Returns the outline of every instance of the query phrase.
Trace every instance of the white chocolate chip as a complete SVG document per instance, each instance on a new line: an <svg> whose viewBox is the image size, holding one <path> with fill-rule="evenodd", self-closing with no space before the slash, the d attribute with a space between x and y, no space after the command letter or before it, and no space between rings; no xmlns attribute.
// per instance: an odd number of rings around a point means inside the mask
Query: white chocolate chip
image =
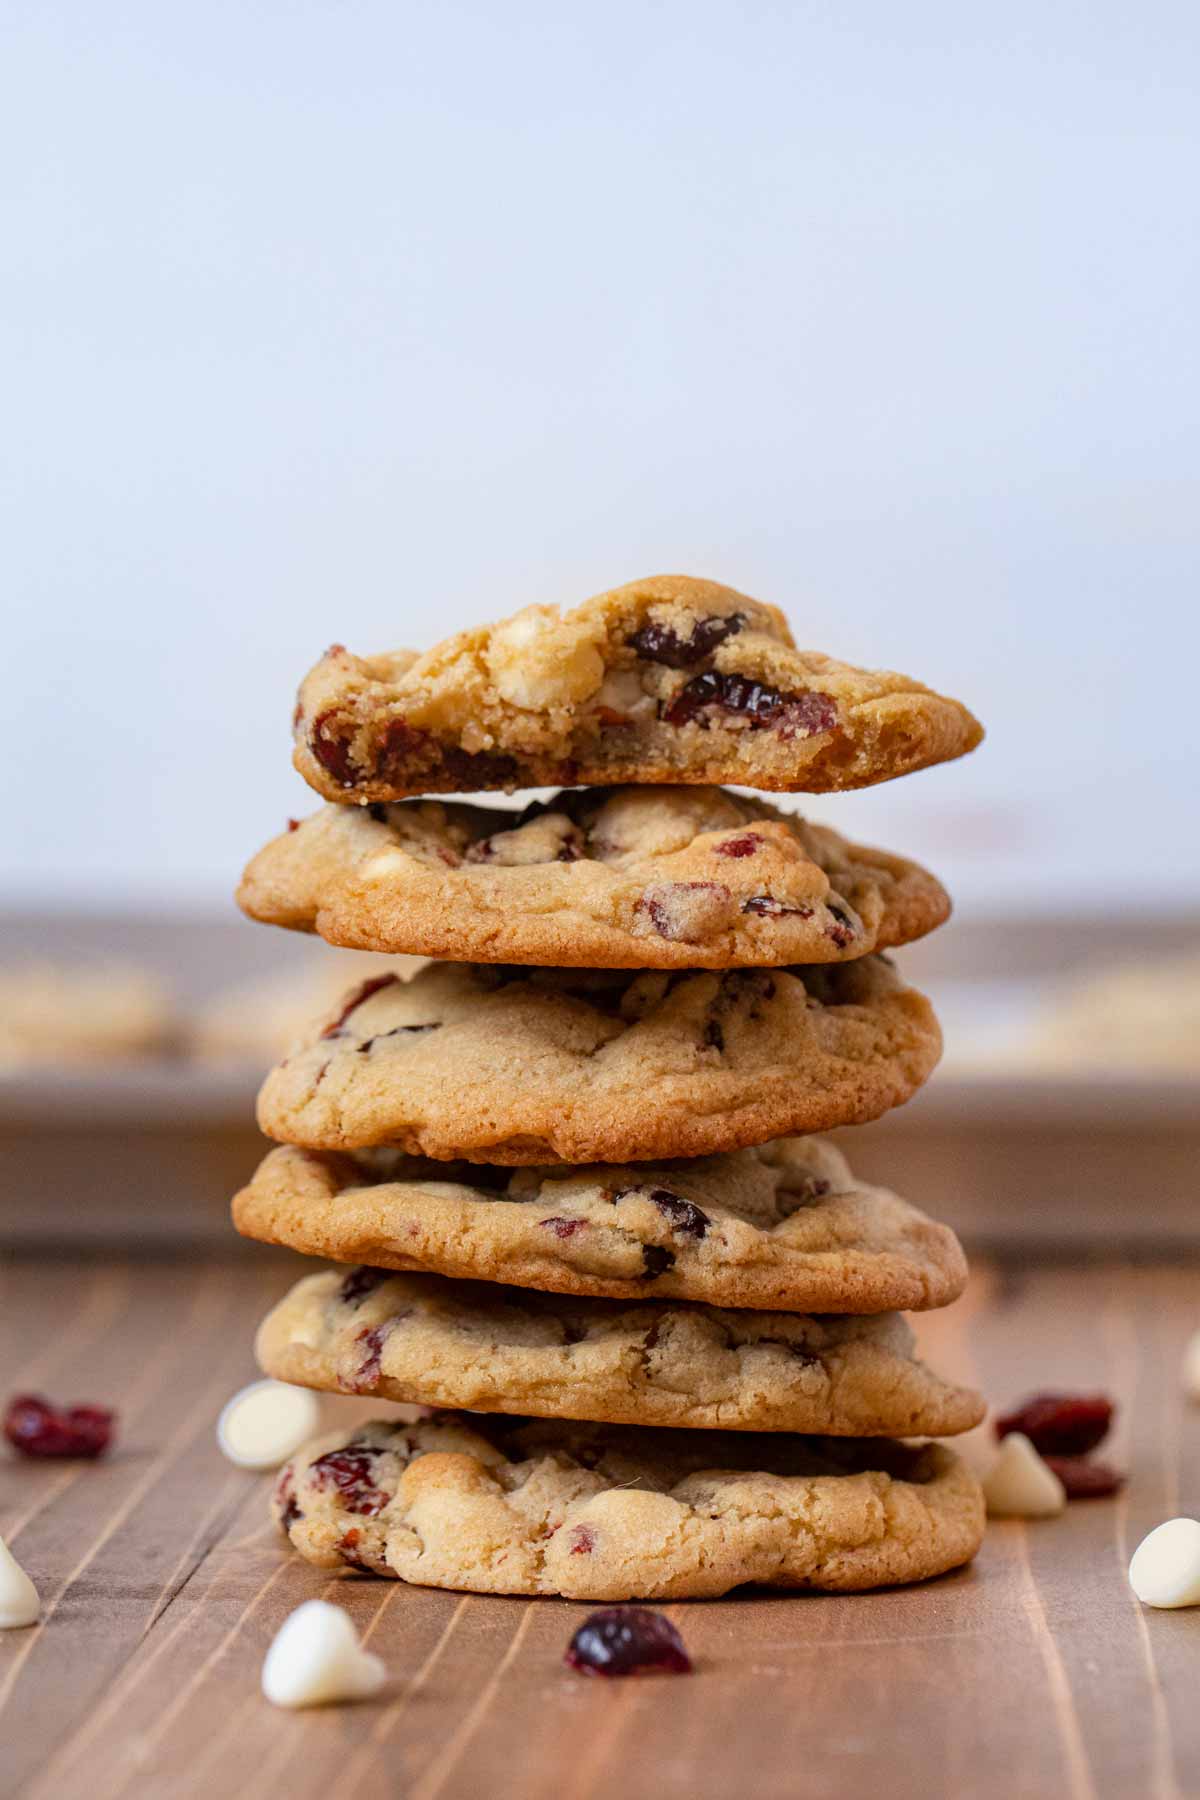
<svg viewBox="0 0 1200 1800"><path fill-rule="evenodd" d="M255 1382L234 1395L225 1405L217 1423L218 1444L228 1459L241 1467L259 1471L278 1468L318 1431L320 1413L317 1398L307 1390L270 1379Z"/></svg>
<svg viewBox="0 0 1200 1800"><path fill-rule="evenodd" d="M1129 1582L1140 1601L1155 1608L1174 1609L1200 1604L1200 1521L1187 1517L1178 1517L1160 1524L1144 1538L1132 1557L1129 1568Z"/></svg>
<svg viewBox="0 0 1200 1800"><path fill-rule="evenodd" d="M354 1624L344 1609L316 1598L303 1603L285 1620L269 1648L262 1668L262 1690L267 1699L279 1707L301 1708L369 1697L378 1691L387 1676L382 1660L361 1647Z"/></svg>
<svg viewBox="0 0 1200 1800"><path fill-rule="evenodd" d="M533 710L552 705L567 705L586 698L598 689L604 677L604 662L598 648L598 628L564 621L553 608L530 606L493 630L487 652L488 669L502 698L516 707Z"/></svg>
<svg viewBox="0 0 1200 1800"><path fill-rule="evenodd" d="M1041 1518L1057 1516L1065 1509L1066 1491L1060 1479L1041 1457L1027 1436L1021 1433L1010 1433L1003 1440L990 1469L983 1478L982 1483L988 1514L994 1517Z"/></svg>
<svg viewBox="0 0 1200 1800"><path fill-rule="evenodd" d="M37 1621L40 1611L40 1600L35 1585L13 1556L2 1539L0 1539L0 1629L20 1628L31 1625Z"/></svg>
<svg viewBox="0 0 1200 1800"><path fill-rule="evenodd" d="M1188 1398L1194 1401L1200 1401L1200 1331L1196 1331L1190 1338L1185 1349L1182 1365L1182 1376L1185 1392Z"/></svg>

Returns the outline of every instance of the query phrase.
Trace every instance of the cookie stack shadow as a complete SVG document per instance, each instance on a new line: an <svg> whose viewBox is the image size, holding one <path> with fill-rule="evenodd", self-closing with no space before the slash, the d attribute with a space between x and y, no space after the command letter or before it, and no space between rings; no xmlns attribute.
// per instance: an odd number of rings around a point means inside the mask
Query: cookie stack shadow
<svg viewBox="0 0 1200 1800"><path fill-rule="evenodd" d="M307 1445L280 1473L272 1505L292 1545L310 1562L448 1588L606 1600L715 1596L745 1583L843 1592L921 1579L968 1562L983 1536L983 1502L973 1474L940 1440L977 1425L984 1403L919 1361L905 1313L950 1304L967 1276L955 1234L894 1194L856 1182L842 1150L816 1134L874 1119L917 1092L941 1051L936 1016L885 955L944 921L949 899L931 874L712 780L801 792L880 781L972 748L979 731L964 709L911 683L795 651L781 615L715 584L659 577L562 614L541 608L437 646L425 659L327 657L301 689L296 762L328 804L264 848L246 870L238 899L251 916L366 951L432 958L415 973L372 974L295 1046L264 1083L258 1117L276 1144L233 1207L240 1232L335 1264L303 1278L260 1326L256 1351L265 1374L314 1389L401 1403L406 1410ZM499 789L530 773L581 784L520 809L412 797L468 784Z"/></svg>

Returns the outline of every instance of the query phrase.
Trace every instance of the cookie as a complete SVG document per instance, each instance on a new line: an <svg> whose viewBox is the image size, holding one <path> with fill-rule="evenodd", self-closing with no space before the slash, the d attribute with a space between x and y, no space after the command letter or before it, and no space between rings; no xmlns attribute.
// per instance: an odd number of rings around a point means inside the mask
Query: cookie
<svg viewBox="0 0 1200 1800"><path fill-rule="evenodd" d="M668 575L627 584L562 614L557 607L531 606L500 623L455 634L422 655L405 651L363 658L336 644L303 680L294 717L295 766L314 789L330 800L391 801L415 794L581 783L732 783L770 790L814 792L863 787L959 756L977 746L983 730L965 707L897 673L862 670L815 652L798 651L781 612L713 582Z"/></svg>
<svg viewBox="0 0 1200 1800"><path fill-rule="evenodd" d="M910 1097L930 1073L940 1053L940 1031L927 999L905 986L883 958L867 957L846 964L718 973L531 970L499 965L433 963L407 981L378 977L350 995L327 1022L270 1073L259 1096L259 1124L271 1138L333 1150L389 1143L416 1155L507 1164L641 1160L698 1155L873 1118Z"/></svg>
<svg viewBox="0 0 1200 1800"><path fill-rule="evenodd" d="M176 1048L178 1021L169 989L149 967L125 962L70 963L27 961L0 968L0 1067L54 1063L87 1063L165 1055Z"/></svg>
<svg viewBox="0 0 1200 1800"><path fill-rule="evenodd" d="M887 1439L842 1439L466 1419L451 1413L413 1424L377 1421L319 1439L286 1465L275 1488L274 1515L301 1556L324 1569L356 1568L422 1585L501 1594L555 1594L581 1601L718 1597L744 1584L846 1592L924 1579L968 1562L983 1540L984 1508L979 1484L964 1462L941 1446L908 1447Z"/></svg>
<svg viewBox="0 0 1200 1800"><path fill-rule="evenodd" d="M795 1138L725 1155L677 1163L518 1170L426 1163L387 1149L348 1155L280 1148L271 1152L234 1204L234 1223L243 1235L336 1261L402 1270L422 1270L579 1296L692 1300L723 1307L853 1314L947 1306L964 1290L967 1266L954 1233L888 1191L856 1183L840 1151L819 1138Z"/></svg>
<svg viewBox="0 0 1200 1800"><path fill-rule="evenodd" d="M848 960L921 937L949 915L949 897L935 879L910 861L858 846L759 800L713 788L634 787L570 790L521 811L424 800L360 808L332 804L270 842L249 864L238 892L239 905L256 920L319 933L330 942L366 950L414 952L445 959L614 968L747 967Z"/></svg>
<svg viewBox="0 0 1200 1800"><path fill-rule="evenodd" d="M366 1268L320 1272L302 1279L261 1325L255 1350L264 1373L297 1386L442 1407L654 1426L817 1433L841 1436L944 1436L971 1429L984 1415L980 1395L942 1380L914 1357L912 1331L900 1314L819 1317L759 1311L735 1311L651 1301L630 1305Z"/></svg>

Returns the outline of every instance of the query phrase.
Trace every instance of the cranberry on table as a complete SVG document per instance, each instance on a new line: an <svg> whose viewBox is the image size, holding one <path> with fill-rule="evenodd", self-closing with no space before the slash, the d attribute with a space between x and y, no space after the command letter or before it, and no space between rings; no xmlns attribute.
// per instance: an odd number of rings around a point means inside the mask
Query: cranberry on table
<svg viewBox="0 0 1200 1800"><path fill-rule="evenodd" d="M108 1408L87 1404L59 1407L41 1396L15 1397L8 1406L3 1423L4 1435L12 1446L24 1455L37 1458L97 1458L109 1448L115 1427L115 1413Z"/></svg>
<svg viewBox="0 0 1200 1800"><path fill-rule="evenodd" d="M573 1636L563 1660L578 1672L612 1677L657 1672L688 1673L693 1666L677 1629L664 1616L649 1609L631 1606L606 1608L589 1615Z"/></svg>
<svg viewBox="0 0 1200 1800"><path fill-rule="evenodd" d="M1068 1500L1109 1497L1124 1485L1125 1476L1107 1464L1093 1461L1087 1458L1049 1455L1044 1459L1063 1484Z"/></svg>
<svg viewBox="0 0 1200 1800"><path fill-rule="evenodd" d="M1078 1395L1044 1392L1030 1397L1011 1412L996 1419L995 1428L998 1439L1016 1431L1024 1434L1041 1455L1074 1458L1085 1456L1102 1442L1110 1428L1114 1412L1113 1403L1103 1394Z"/></svg>

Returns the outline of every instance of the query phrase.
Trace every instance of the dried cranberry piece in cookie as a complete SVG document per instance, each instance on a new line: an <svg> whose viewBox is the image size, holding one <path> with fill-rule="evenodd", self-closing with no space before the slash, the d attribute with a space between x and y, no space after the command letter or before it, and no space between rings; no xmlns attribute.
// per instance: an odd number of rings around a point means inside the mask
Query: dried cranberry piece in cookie
<svg viewBox="0 0 1200 1800"><path fill-rule="evenodd" d="M711 1223L709 1216L693 1203L665 1189L655 1188L650 1191L649 1198L660 1212L669 1220L673 1228L697 1239L704 1238Z"/></svg>
<svg viewBox="0 0 1200 1800"><path fill-rule="evenodd" d="M848 915L838 906L828 903L826 909L835 923L826 928L826 935L840 948L846 948L854 941L855 933L854 926Z"/></svg>
<svg viewBox="0 0 1200 1800"><path fill-rule="evenodd" d="M97 1458L107 1450L112 1439L116 1415L111 1409L85 1403L61 1408L39 1396L19 1396L11 1401L3 1421L4 1435L12 1446L23 1455L36 1458Z"/></svg>
<svg viewBox="0 0 1200 1800"><path fill-rule="evenodd" d="M1100 1444L1110 1429L1114 1411L1113 1403L1104 1395L1070 1395L1044 1391L1029 1398L1011 1412L996 1418L995 1429L998 1439L1016 1431L1024 1434L1041 1455L1073 1458L1086 1455Z"/></svg>
<svg viewBox="0 0 1200 1800"><path fill-rule="evenodd" d="M323 1031L321 1037L328 1038L335 1036L357 1008L379 991L398 982L399 978L396 974L387 973L365 980L347 996L338 1014Z"/></svg>
<svg viewBox="0 0 1200 1800"><path fill-rule="evenodd" d="M309 738L309 743L313 756L343 788L352 787L362 772L351 752L353 728L337 730L338 716L335 709L327 709L314 719Z"/></svg>
<svg viewBox="0 0 1200 1800"><path fill-rule="evenodd" d="M636 903L635 912L647 915L657 934L669 941L699 941L710 936L731 923L735 908L731 890L720 882L671 882L656 884L646 890Z"/></svg>
<svg viewBox="0 0 1200 1800"><path fill-rule="evenodd" d="M762 846L763 838L755 832L747 832L722 840L712 847L715 853L732 858L741 858L755 854Z"/></svg>
<svg viewBox="0 0 1200 1800"><path fill-rule="evenodd" d="M1069 1500L1107 1497L1117 1492L1124 1484L1125 1476L1106 1464L1089 1460L1085 1457L1047 1455L1044 1460L1061 1481Z"/></svg>
<svg viewBox="0 0 1200 1800"><path fill-rule="evenodd" d="M692 1665L682 1639L674 1625L662 1615L647 1608L622 1606L602 1609L590 1615L576 1631L565 1654L566 1664L579 1672L612 1677L658 1672L689 1673Z"/></svg>
<svg viewBox="0 0 1200 1800"><path fill-rule="evenodd" d="M742 912L765 917L796 916L807 918L812 917L813 908L805 905L789 906L772 896L766 895L753 895L742 902Z"/></svg>
<svg viewBox="0 0 1200 1800"><path fill-rule="evenodd" d="M376 1485L375 1479L378 1451L352 1443L317 1458L309 1467L308 1473L318 1488L334 1488L340 1496L346 1510L352 1513L373 1516L381 1512L388 1503L389 1495Z"/></svg>
<svg viewBox="0 0 1200 1800"><path fill-rule="evenodd" d="M725 617L713 616L696 620L688 636L682 638L669 626L649 622L627 640L640 659L655 662L680 670L693 667L707 657L725 640L740 631L745 622L744 614L735 613Z"/></svg>
<svg viewBox="0 0 1200 1800"><path fill-rule="evenodd" d="M386 1270L365 1266L350 1269L341 1284L338 1297L340 1301L348 1305L357 1306L366 1297L377 1289L382 1283L391 1278L392 1272Z"/></svg>
<svg viewBox="0 0 1200 1800"><path fill-rule="evenodd" d="M350 1384L355 1392L369 1393L380 1377L383 1346L391 1330L408 1313L400 1313L393 1316L377 1326L359 1331L355 1340L360 1348L360 1359Z"/></svg>
<svg viewBox="0 0 1200 1800"><path fill-rule="evenodd" d="M660 717L674 727L693 721L707 729L706 712L710 709L745 716L753 729L773 728L785 739L810 736L833 729L837 722L836 704L831 696L816 689L800 694L786 694L741 675L708 671L691 679L663 709Z"/></svg>

